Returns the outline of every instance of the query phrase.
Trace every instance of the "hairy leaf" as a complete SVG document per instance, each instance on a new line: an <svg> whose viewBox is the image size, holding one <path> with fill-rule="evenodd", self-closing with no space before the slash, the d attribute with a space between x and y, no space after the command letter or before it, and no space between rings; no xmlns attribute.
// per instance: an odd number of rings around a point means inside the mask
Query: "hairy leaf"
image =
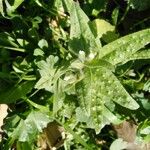
<svg viewBox="0 0 150 150"><path fill-rule="evenodd" d="M116 64L126 60L127 58L132 56L132 54L133 54L142 48L149 43L150 43L150 29L146 29L141 31L140 31L126 36L114 41L100 49L99 58L106 60L114 65L116 65Z"/></svg>
<svg viewBox="0 0 150 150"><path fill-rule="evenodd" d="M85 13L83 11L79 6L77 3L73 3L72 8L70 14L71 27L70 32L70 39L69 44L70 48L73 52L77 53L81 50L85 51L87 53L93 52L97 52L100 47L100 43L96 42L94 35L93 35L91 30L88 24L89 20Z"/></svg>
<svg viewBox="0 0 150 150"><path fill-rule="evenodd" d="M60 77L66 72L63 70L57 69L57 67L55 67L56 62L57 64L58 58L59 57L53 57L55 56L51 55L46 59L46 61L43 60L38 63L39 71L41 76L40 80L36 83L35 88L40 89L44 89L50 92L54 93L53 98L53 112L56 113L63 105L63 101L65 97L64 89L65 85L63 82L63 81Z"/></svg>
<svg viewBox="0 0 150 150"><path fill-rule="evenodd" d="M125 62L129 61L130 60L144 59L150 59L150 49L146 49L138 51L126 59ZM123 61L123 63L124 63L124 62Z"/></svg>
<svg viewBox="0 0 150 150"><path fill-rule="evenodd" d="M69 0L62 0L62 4L65 9L69 12L71 12L71 7L73 2Z"/></svg>
<svg viewBox="0 0 150 150"><path fill-rule="evenodd" d="M43 88L47 90L47 91L54 92L54 84L56 84L57 80L58 79L54 77L56 77L56 70L58 69L53 66L57 63L58 59L58 57L53 57L55 56L51 55L45 60L47 61L41 60L43 61L38 62L39 71L41 76L40 80L36 83L35 88L39 89L43 89Z"/></svg>
<svg viewBox="0 0 150 150"><path fill-rule="evenodd" d="M31 144L32 143L36 140L36 136L37 136L39 132L42 132L42 129L46 127L48 123L52 121L53 120L49 118L46 114L36 111L32 111L27 117L25 120L21 120L19 123L19 124L16 128L11 135L11 138L9 143L12 144L13 142L13 141L17 140L21 142L27 142Z"/></svg>
<svg viewBox="0 0 150 150"><path fill-rule="evenodd" d="M63 102L65 97L65 93L62 91L64 91L64 87L63 82L60 78L57 83L59 84L55 84L54 91L55 89L55 92L53 98L53 113L55 113L63 106Z"/></svg>
<svg viewBox="0 0 150 150"><path fill-rule="evenodd" d="M89 127L94 128L97 132L108 123L113 122L113 120L117 120L117 116L116 118L107 108L109 104L109 107L114 107L112 101L122 106L133 110L138 108L139 107L135 100L129 95L119 81L111 71L107 69L102 67L97 67L99 68L86 68L85 71L85 75L83 80L79 83L78 83L76 88L79 98L80 102L79 102L81 109L77 109L78 114L83 114L79 117L82 117L82 119L77 116L78 120L81 121L86 122ZM113 118L111 118L107 116L111 116ZM105 115L108 114L110 115Z"/></svg>

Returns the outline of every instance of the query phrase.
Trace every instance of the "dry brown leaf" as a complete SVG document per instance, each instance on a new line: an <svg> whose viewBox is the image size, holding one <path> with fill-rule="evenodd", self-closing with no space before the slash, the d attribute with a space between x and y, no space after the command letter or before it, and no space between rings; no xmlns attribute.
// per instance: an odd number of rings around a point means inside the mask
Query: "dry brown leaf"
<svg viewBox="0 0 150 150"><path fill-rule="evenodd" d="M118 138L122 138L124 141L129 142L134 142L136 137L137 125L136 126L133 122L125 121L124 122L118 125L114 125L114 128L117 133Z"/></svg>
<svg viewBox="0 0 150 150"><path fill-rule="evenodd" d="M38 138L38 143L37 143L39 148L41 149L39 150L55 150L62 146L64 142L65 138L65 135L64 128L59 125L58 123L54 122L50 122L44 130L45 131L41 134L39 140Z"/></svg>
<svg viewBox="0 0 150 150"><path fill-rule="evenodd" d="M137 129L138 126L133 123L134 122L128 121L124 121L124 122L118 125L114 125L114 128L117 134L118 138L122 138L124 141L128 142L128 148L127 146L126 150L150 150L150 143L148 143L136 144L135 141Z"/></svg>
<svg viewBox="0 0 150 150"><path fill-rule="evenodd" d="M64 137L62 135L64 132L64 128L59 125L59 124L55 122L52 122L47 125L47 128L44 129L44 132L46 136L47 142L50 148L51 149L55 149L56 147L56 149L62 146L64 142Z"/></svg>
<svg viewBox="0 0 150 150"><path fill-rule="evenodd" d="M0 132L2 132L1 126L2 128L4 118L6 117L8 113L7 112L8 106L5 104L0 104Z"/></svg>
<svg viewBox="0 0 150 150"><path fill-rule="evenodd" d="M5 104L0 104L0 132L3 132L1 128L3 125L3 121L5 117L6 117L8 113L7 112L8 106ZM2 137L1 133L0 136L0 142L2 138Z"/></svg>

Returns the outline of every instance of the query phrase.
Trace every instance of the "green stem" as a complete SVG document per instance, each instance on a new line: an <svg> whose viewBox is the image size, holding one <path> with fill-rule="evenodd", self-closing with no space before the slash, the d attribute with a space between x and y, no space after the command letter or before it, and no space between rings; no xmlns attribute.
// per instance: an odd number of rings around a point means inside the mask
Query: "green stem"
<svg viewBox="0 0 150 150"><path fill-rule="evenodd" d="M26 50L22 48L9 47L5 46L0 46L0 48L2 48L12 50L21 52L25 52Z"/></svg>
<svg viewBox="0 0 150 150"><path fill-rule="evenodd" d="M40 105L32 101L27 98L26 97L25 101L34 107L42 111L46 112L50 111L49 110L46 106Z"/></svg>

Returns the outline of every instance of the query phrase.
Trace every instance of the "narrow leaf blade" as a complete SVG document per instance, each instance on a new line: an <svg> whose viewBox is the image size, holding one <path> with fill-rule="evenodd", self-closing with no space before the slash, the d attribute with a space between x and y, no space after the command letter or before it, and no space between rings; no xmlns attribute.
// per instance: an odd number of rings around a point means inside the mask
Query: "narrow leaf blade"
<svg viewBox="0 0 150 150"><path fill-rule="evenodd" d="M108 44L101 49L99 54L99 58L106 60L114 65L115 65L125 60L127 59L125 58L132 56L132 54L133 54L142 48L146 45L150 43L150 29L147 29L140 31L123 37Z"/></svg>

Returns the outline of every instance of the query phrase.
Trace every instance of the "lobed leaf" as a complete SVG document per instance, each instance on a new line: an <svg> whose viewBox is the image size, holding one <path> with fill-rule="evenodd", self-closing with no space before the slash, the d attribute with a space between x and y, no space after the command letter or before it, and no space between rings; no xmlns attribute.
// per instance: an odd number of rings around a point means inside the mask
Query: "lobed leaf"
<svg viewBox="0 0 150 150"><path fill-rule="evenodd" d="M63 105L63 101L65 97L64 88L65 85L63 81L60 77L65 73L65 70L57 69L57 67L55 67L56 62L57 64L58 58L59 57L53 57L55 56L51 55L46 59L46 61L43 60L38 63L39 70L41 77L37 83L36 82L35 88L40 89L44 89L48 91L53 93L53 113L56 113Z"/></svg>
<svg viewBox="0 0 150 150"><path fill-rule="evenodd" d="M60 74L55 72L57 71L55 70L57 70L54 66L57 62L58 61L58 57L53 57L55 56L51 55L46 59L46 61L43 60L39 62L38 63L39 70L41 77L37 83L36 82L35 88L39 89L43 89L43 88L48 91L53 92L54 92L54 84L56 84L57 80L56 75Z"/></svg>
<svg viewBox="0 0 150 150"><path fill-rule="evenodd" d="M76 88L79 99L80 108L76 110L77 120L81 121L82 122L86 122L87 124L90 128L94 128L98 133L102 127L111 122L118 122L116 116L112 114L110 110L109 111L109 107L114 107L112 102L118 103L120 105L129 109L135 110L139 107L135 100L128 94L122 85L113 73L109 70L105 68L101 67L96 67L98 68L86 68L85 70L85 74L84 78L81 82L77 84Z"/></svg>
<svg viewBox="0 0 150 150"><path fill-rule="evenodd" d="M38 111L32 111L27 117L25 120L21 120L19 123L19 124L16 128L11 135L10 144L14 142L12 141L18 140L20 142L27 142L31 144L32 143L35 141L36 137L40 131L41 133L42 131L42 129L46 127L48 123L52 121L52 119L51 119L45 114Z"/></svg>

